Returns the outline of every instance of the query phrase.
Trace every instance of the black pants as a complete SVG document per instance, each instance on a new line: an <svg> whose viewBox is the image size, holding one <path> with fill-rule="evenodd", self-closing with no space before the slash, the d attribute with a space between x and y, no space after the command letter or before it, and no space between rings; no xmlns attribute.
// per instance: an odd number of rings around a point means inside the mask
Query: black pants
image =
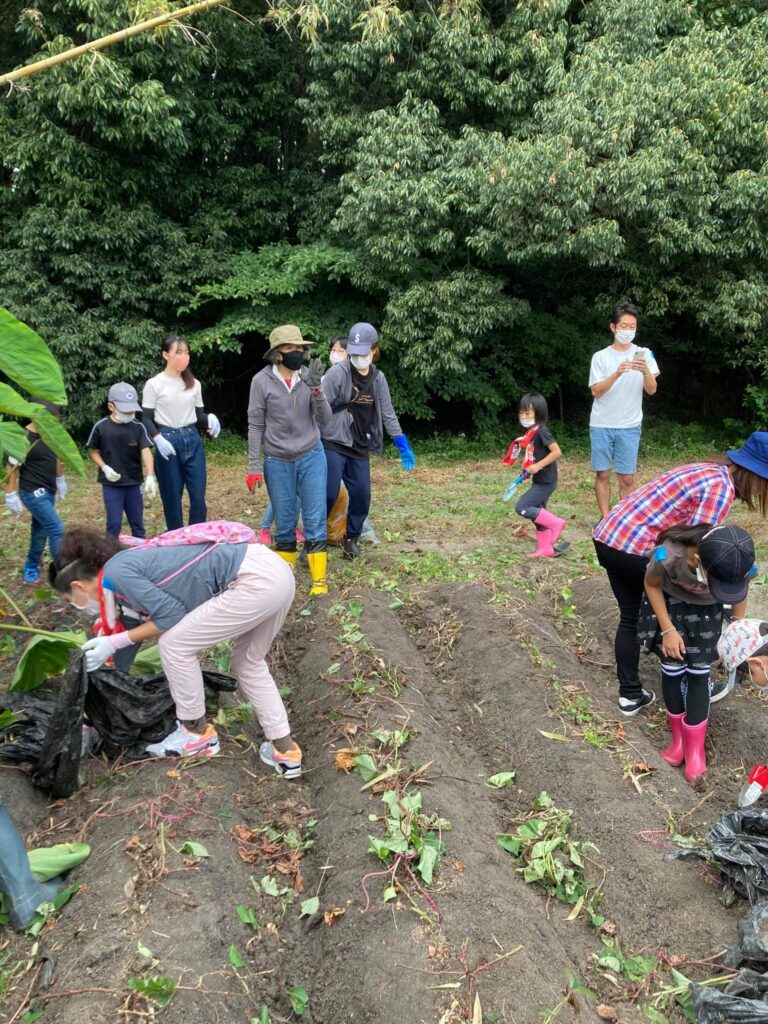
<svg viewBox="0 0 768 1024"><path fill-rule="evenodd" d="M607 546L595 539L594 544L599 564L607 571L610 585L619 607L620 619L615 638L615 654L620 696L633 700L640 697L642 689L639 679L639 662L640 648L637 635L638 629L638 617L644 589L644 577L648 562L647 556L634 555Z"/></svg>
<svg viewBox="0 0 768 1024"><path fill-rule="evenodd" d="M369 458L353 458L327 448L325 452L327 463L327 514L329 515L338 496L342 479L347 489L349 500L347 516L346 537L350 539L359 539L370 508L371 498L370 465Z"/></svg>
<svg viewBox="0 0 768 1024"><path fill-rule="evenodd" d="M546 508L549 499L557 487L557 481L549 484L542 484L534 483L518 500L515 506L516 513L534 522L541 509ZM545 528L537 526L537 531Z"/></svg>

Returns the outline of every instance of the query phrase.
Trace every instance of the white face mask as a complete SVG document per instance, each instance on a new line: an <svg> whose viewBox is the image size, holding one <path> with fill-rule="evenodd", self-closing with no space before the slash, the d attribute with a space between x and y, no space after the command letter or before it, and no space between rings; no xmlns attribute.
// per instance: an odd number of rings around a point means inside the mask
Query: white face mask
<svg viewBox="0 0 768 1024"><path fill-rule="evenodd" d="M93 599L87 599L85 604L83 605L78 604L76 600L75 601L73 596L82 594L82 591L72 591L73 599L70 600L70 603L75 609L89 617L94 618L100 614L100 606L98 601Z"/></svg>
<svg viewBox="0 0 768 1024"><path fill-rule="evenodd" d="M372 354L366 355L353 355L349 357L351 363L356 369L361 370L370 366L372 361Z"/></svg>
<svg viewBox="0 0 768 1024"><path fill-rule="evenodd" d="M116 409L113 414L114 419L119 423L127 423L132 422L135 418L135 412L125 413L121 412Z"/></svg>
<svg viewBox="0 0 768 1024"><path fill-rule="evenodd" d="M698 581L702 584L707 585L707 578L702 569L700 565L697 565L696 570L696 576Z"/></svg>
<svg viewBox="0 0 768 1024"><path fill-rule="evenodd" d="M347 357L346 352L331 351L329 357L331 364L337 364L345 361Z"/></svg>
<svg viewBox="0 0 768 1024"><path fill-rule="evenodd" d="M615 339L621 344L628 345L632 343L637 331L630 329L615 330Z"/></svg>
<svg viewBox="0 0 768 1024"><path fill-rule="evenodd" d="M520 417L519 422L523 428L528 429L535 425L535 419L526 418Z"/></svg>

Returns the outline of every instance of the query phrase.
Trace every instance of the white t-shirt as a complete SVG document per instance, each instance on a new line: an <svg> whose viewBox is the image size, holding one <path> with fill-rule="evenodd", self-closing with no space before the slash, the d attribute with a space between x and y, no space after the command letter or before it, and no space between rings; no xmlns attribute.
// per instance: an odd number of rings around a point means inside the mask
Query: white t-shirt
<svg viewBox="0 0 768 1024"><path fill-rule="evenodd" d="M600 427L614 429L638 427L642 423L643 375L640 370L632 370L620 376L606 393L593 400L589 427ZM654 377L658 376L660 371L651 350L633 345L625 351L620 351L610 346L595 353L592 358L589 379L589 387L610 377L626 359L644 358Z"/></svg>
<svg viewBox="0 0 768 1024"><path fill-rule="evenodd" d="M155 409L154 420L157 425L176 429L196 424L197 420L195 409L203 406L200 381L195 380L192 388L186 389L182 377L174 378L162 372L146 382L142 395L142 407Z"/></svg>

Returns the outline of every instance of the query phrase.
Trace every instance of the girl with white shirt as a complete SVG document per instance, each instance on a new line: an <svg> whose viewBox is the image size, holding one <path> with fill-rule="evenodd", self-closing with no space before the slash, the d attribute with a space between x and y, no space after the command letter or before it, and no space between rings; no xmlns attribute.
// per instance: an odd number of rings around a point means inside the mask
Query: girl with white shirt
<svg viewBox="0 0 768 1024"><path fill-rule="evenodd" d="M187 343L183 337L173 334L165 338L160 348L166 366L163 371L145 383L142 398L143 420L160 456L155 467L168 531L183 527L181 500L185 486L190 500L189 524L205 522L207 517L205 497L206 483L206 466L205 455L198 428L203 429L213 438L218 436L221 428L217 416L205 412L200 382L196 380L189 369L190 358Z"/></svg>

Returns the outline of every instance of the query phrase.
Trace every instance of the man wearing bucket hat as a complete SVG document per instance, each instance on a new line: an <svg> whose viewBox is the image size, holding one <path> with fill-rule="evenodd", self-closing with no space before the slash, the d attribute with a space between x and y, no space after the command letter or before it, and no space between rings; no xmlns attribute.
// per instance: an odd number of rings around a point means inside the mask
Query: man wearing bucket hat
<svg viewBox="0 0 768 1024"><path fill-rule="evenodd" d="M308 562L312 580L311 595L327 594L326 491L326 462L319 430L331 421L331 409L320 386L324 365L314 358L302 374L303 363L313 343L304 338L296 325L283 325L272 330L265 358L269 365L252 378L248 411L248 469L246 483L251 493L265 481L273 509L276 526L275 551L294 568L297 558L296 526L299 506L302 516Z"/></svg>
<svg viewBox="0 0 768 1024"><path fill-rule="evenodd" d="M134 537L142 538L146 536L143 523L143 495L150 501L158 495L158 488L155 476L151 442L146 426L135 416L142 411L136 390L129 383L120 382L109 387L107 404L110 415L99 420L93 427L86 443L91 458L99 468L98 481L101 485L106 515L106 532L117 539L120 533L124 513ZM142 490L142 466L145 477Z"/></svg>
<svg viewBox="0 0 768 1024"><path fill-rule="evenodd" d="M346 533L343 544L343 557L351 559L359 556L358 540L369 512L371 497L370 468L370 452L383 451L383 437L385 429L398 449L404 471L415 468L415 456L401 428L393 407L385 375L373 363L373 350L378 344L378 334L370 323L357 323L349 329L346 348L348 359L331 367L323 378L322 386L333 413L331 421L321 428L327 463L327 514L331 511L335 503L343 480L349 495Z"/></svg>
<svg viewBox="0 0 768 1024"><path fill-rule="evenodd" d="M599 564L606 569L610 585L619 608L620 618L615 640L615 650L619 688L619 710L625 717L633 716L655 700L655 693L642 688L639 679L639 646L637 638L637 625L648 559L661 532L674 526L719 525L726 519L736 497L765 517L768 512L768 432L751 434L741 449L728 451L724 459L681 466L667 471L620 502L599 522L592 535Z"/></svg>

